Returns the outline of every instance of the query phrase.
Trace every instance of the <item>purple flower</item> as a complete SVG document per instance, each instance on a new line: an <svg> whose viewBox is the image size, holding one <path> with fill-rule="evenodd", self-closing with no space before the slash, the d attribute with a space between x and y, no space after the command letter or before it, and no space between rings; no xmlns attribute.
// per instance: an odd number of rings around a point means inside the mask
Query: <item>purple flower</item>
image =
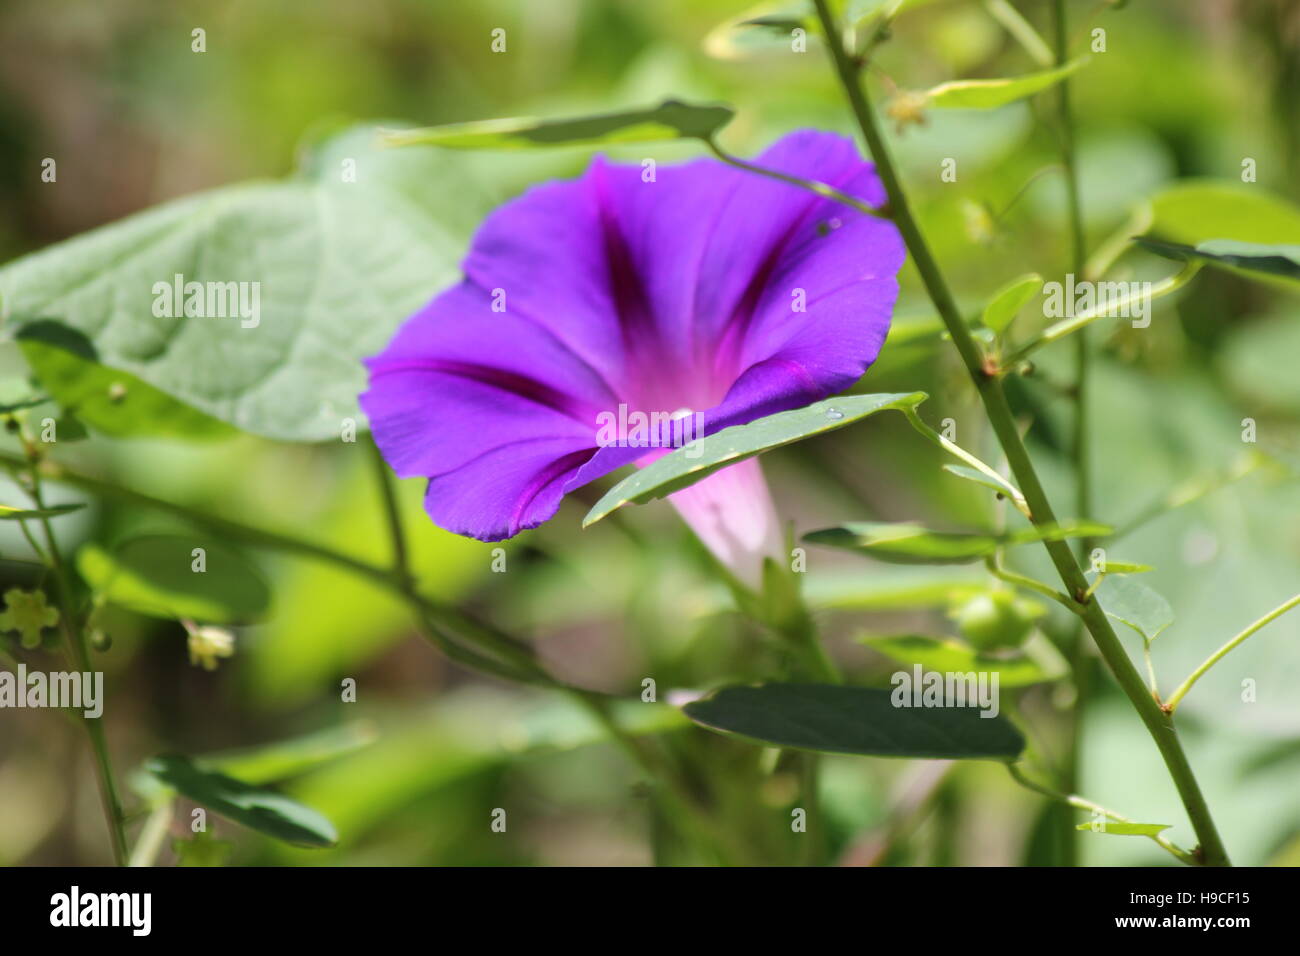
<svg viewBox="0 0 1300 956"><path fill-rule="evenodd" d="M360 400L384 456L400 477L429 477L424 506L436 525L489 542L509 537L550 519L565 494L626 464L652 458L702 426L704 434L825 398L852 385L875 358L887 334L904 249L894 225L793 186L706 159L671 167L615 166L598 157L581 179L538 186L493 212L478 231L464 265L465 278L406 321L382 355L367 360L371 384ZM738 464L670 497L705 542L725 560L774 546L777 525L757 463ZM873 168L844 137L814 131L789 133L759 157L759 164L826 183L876 206L886 198ZM601 425L631 410L653 425L612 444Z"/></svg>

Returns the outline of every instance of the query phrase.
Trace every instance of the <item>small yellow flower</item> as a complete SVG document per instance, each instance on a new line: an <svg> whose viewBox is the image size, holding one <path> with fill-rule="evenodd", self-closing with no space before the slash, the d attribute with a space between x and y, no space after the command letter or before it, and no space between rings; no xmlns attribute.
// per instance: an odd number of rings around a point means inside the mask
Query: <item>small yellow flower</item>
<svg viewBox="0 0 1300 956"><path fill-rule="evenodd" d="M14 587L4 593L6 609L0 616L0 631L19 631L22 647L35 649L40 643L41 630L46 627L54 627L59 621L58 609L46 606L46 595L41 591L28 592Z"/></svg>
<svg viewBox="0 0 1300 956"><path fill-rule="evenodd" d="M228 658L234 655L235 636L233 632L222 628L208 626L200 627L187 625L188 635L188 648L190 661L193 666L202 666L205 670L212 671L218 667L218 658Z"/></svg>
<svg viewBox="0 0 1300 956"><path fill-rule="evenodd" d="M925 111L930 100L924 92L900 90L889 102L886 108L887 115L895 121L896 131L901 134L909 125L925 126L926 122Z"/></svg>

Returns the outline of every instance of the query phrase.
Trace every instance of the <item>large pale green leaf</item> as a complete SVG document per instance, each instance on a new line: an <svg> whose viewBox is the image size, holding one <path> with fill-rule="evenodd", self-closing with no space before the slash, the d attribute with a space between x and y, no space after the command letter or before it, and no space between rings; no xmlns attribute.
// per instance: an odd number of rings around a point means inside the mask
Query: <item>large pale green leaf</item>
<svg viewBox="0 0 1300 956"><path fill-rule="evenodd" d="M1198 259L1247 271L1300 280L1300 244L1258 243L1227 239L1213 239L1200 242L1194 246L1157 240L1149 237L1137 237L1135 241L1143 247L1164 257L1179 260Z"/></svg>
<svg viewBox="0 0 1300 956"><path fill-rule="evenodd" d="M176 200L21 258L0 269L0 294L8 328L33 319L53 319L79 331L92 343L100 364L129 374L202 412L247 431L285 440L318 440L339 435L343 418L361 419L355 399L366 383L361 358L379 352L400 322L455 279L467 236L497 197L474 177L469 159L437 151L398 151L379 148L373 128L355 130L307 154L304 174L286 181L227 187ZM227 317L159 317L177 275L187 282L211 283L212 306ZM221 308L217 294L243 290L248 310Z"/></svg>
<svg viewBox="0 0 1300 956"><path fill-rule="evenodd" d="M387 146L429 145L467 149L516 149L568 145L608 145L692 138L705 140L730 121L734 114L730 108L722 105L694 105L666 99L656 107L565 119L512 118L488 120L389 132L384 134L383 141Z"/></svg>
<svg viewBox="0 0 1300 956"><path fill-rule="evenodd" d="M127 540L110 551L92 543L82 547L77 556L77 568L92 590L113 603L146 615L170 619L190 619L203 623L223 624L244 623L263 616L270 601L268 587L260 574L241 554L203 534L189 535L145 535ZM195 548L204 550L201 556L194 555Z"/></svg>
<svg viewBox="0 0 1300 956"><path fill-rule="evenodd" d="M778 413L745 425L728 428L668 454L623 480L603 496L584 518L584 527L594 523L625 504L646 502L685 488L723 468L770 450L849 425L880 411L915 407L927 397L924 392L845 396L820 402L798 409Z"/></svg>
<svg viewBox="0 0 1300 956"><path fill-rule="evenodd" d="M1011 78L958 80L936 86L927 92L928 105L937 108L972 109L993 109L1038 93L1064 80L1087 64L1090 58L1084 55L1060 67Z"/></svg>
<svg viewBox="0 0 1300 956"><path fill-rule="evenodd" d="M980 653L973 648L958 641L921 635L868 635L860 638L860 642L902 664L911 665L919 664L927 671L962 673L998 671L1000 686L1004 688L1021 687L1055 680L1064 675L1062 671L1050 673L1034 660L1022 654L999 656Z"/></svg>
<svg viewBox="0 0 1300 956"><path fill-rule="evenodd" d="M315 810L274 791L252 785L215 771L205 770L185 756L164 755L150 759L145 765L145 770L163 784L190 799L203 808L256 831L294 845L306 847L329 847L337 843L337 833L329 820Z"/></svg>
<svg viewBox="0 0 1300 956"><path fill-rule="evenodd" d="M708 698L688 704L683 710L693 721L709 729L769 746L824 752L893 757L933 758L1012 759L1020 753L1025 743L1017 730L1003 716L983 717L976 707L895 707L891 699L894 692L882 689L808 684L769 684L724 688Z"/></svg>
<svg viewBox="0 0 1300 956"><path fill-rule="evenodd" d="M1072 521L1045 528L1029 528L1005 534L935 532L913 522L887 523L857 522L811 532L804 536L804 541L858 551L881 560L899 563L961 563L975 560L994 553L1004 547L1043 541L1061 540L1072 537L1103 537L1113 532L1110 527L1090 522Z"/></svg>

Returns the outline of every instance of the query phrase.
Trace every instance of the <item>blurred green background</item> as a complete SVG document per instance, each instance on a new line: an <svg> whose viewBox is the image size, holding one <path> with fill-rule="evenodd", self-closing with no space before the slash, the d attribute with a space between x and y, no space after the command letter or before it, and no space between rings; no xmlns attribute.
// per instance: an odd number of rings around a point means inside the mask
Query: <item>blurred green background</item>
<svg viewBox="0 0 1300 956"><path fill-rule="evenodd" d="M7 260L168 199L233 181L289 175L301 144L355 121L445 122L511 115L561 115L648 104L667 96L731 102L739 111L723 142L747 156L794 127L852 130L822 52L717 29L749 6L725 0L315 0L59 0L8 0L0 9L0 260ZM248 864L636 864L692 861L623 757L579 711L552 695L495 682L453 667L416 635L406 609L390 595L322 564L264 552L253 555L274 595L268 622L239 630L237 653L212 673L190 666L181 627L115 610L104 621L114 647L96 658L109 686L108 734L119 769L166 750L199 755L360 725L365 744L289 781L284 789L332 819L342 838L335 850L295 850L218 820L219 859ZM673 750L711 770L694 784L760 862L788 862L792 775L769 771L758 751L680 725L637 700L646 676L667 693L777 675L775 658L732 608L698 547L661 501L581 532L580 518L605 485L584 490L547 525L507 543L507 573L492 573L492 546L442 533L422 517L419 481L401 488L422 588L463 603L535 643L550 668L573 683L622 695L669 724ZM1242 158L1256 159L1259 190L1300 201L1300 5L1282 0L1132 0L1122 9L1071 0L1081 44L1103 27L1108 46L1073 83L1089 249L1124 228L1134 211L1176 178L1239 181ZM1099 326L1094 403L1097 518L1120 525L1188 479L1225 473L1242 459L1241 419L1256 418L1262 450L1300 467L1300 298L1208 269L1140 332L1121 322ZM974 309L1008 279L1029 271L1059 278L1068 256L1060 175L1054 137L1045 121L1052 94L990 112L938 112L895 136L895 149L936 252L964 304ZM364 445L285 445L245 436L203 445L90 437L57 457L135 489L269 529L287 530L381 563L389 552ZM1136 530L1111 555L1157 566L1147 581L1170 600L1178 622L1155 643L1155 665L1167 690L1235 631L1295 592L1300 578L1300 488L1294 476L1265 469ZM1201 682L1179 713L1191 757L1236 862L1300 861L1300 615L1255 636ZM823 787L838 858L853 862L1008 864L1043 861L1042 804L994 766L828 758ZM941 471L941 454L887 416L764 458L780 511L801 532L848 520L923 520L943 527L982 526L993 520L986 493ZM105 863L110 858L83 735L52 712L0 715L0 863ZM983 572L900 569L810 547L807 590L831 650L856 682L884 684L895 665L854 642L860 632L950 632L945 595ZM921 90L952 78L1028 73L1035 65L977 0L933 0L903 14L879 57L876 84ZM1088 714L1082 793L1135 819L1171 823L1175 841L1191 844L1190 829L1145 730L1106 677ZM952 350L934 336L906 337L932 314L909 265L894 336L861 391L930 391L927 420L955 419L960 443L993 460L995 451ZM1071 501L1067 407L1050 386L1070 376L1069 348L1056 347L1017 396L1053 500ZM566 149L476 159L504 198L534 181L580 173L590 152ZM60 520L65 548L179 524L117 503ZM1147 841L1081 836L1086 862L1140 864L1167 860ZM12 522L0 525L0 586L32 585L31 554ZM1028 690L1021 707L1050 744L1061 744L1052 686ZM1130 252L1114 276L1159 279L1174 264ZM617 149L622 159L694 157L698 146ZM1015 5L1046 34L1048 3L1017 0ZM38 178L45 156L60 158L57 185ZM14 348L2 346L0 373L22 372ZM509 836L491 832L490 813L507 807ZM959 158L958 182L939 181L944 157ZM207 53L189 52L193 28L207 30ZM340 680L357 680L357 702L340 701ZM491 52L490 31L507 30L507 53ZM1257 700L1241 701L1242 680L1256 681ZM1049 571L1027 550L1025 570ZM0 478L0 500L20 496Z"/></svg>

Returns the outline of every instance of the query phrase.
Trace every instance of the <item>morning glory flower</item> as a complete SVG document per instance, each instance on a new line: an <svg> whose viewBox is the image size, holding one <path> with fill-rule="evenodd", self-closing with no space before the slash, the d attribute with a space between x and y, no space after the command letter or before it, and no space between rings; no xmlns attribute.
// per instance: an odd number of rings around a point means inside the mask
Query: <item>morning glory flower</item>
<svg viewBox="0 0 1300 956"><path fill-rule="evenodd" d="M579 180L541 184L493 212L478 230L463 266L465 278L405 322L382 354L367 360L370 387L360 398L383 456L400 477L427 476L426 511L444 529L487 541L503 540L552 518L566 494L626 464L644 463L693 438L825 398L852 385L874 360L887 334L905 249L893 224L805 190L708 159L654 169L647 164L615 165L598 156ZM779 549L779 528L758 462L752 460L730 467L668 498L712 551L734 568ZM844 136L801 130L783 137L756 160L761 166L827 183L873 206L886 198L874 169ZM634 426L610 437L612 422Z"/></svg>

